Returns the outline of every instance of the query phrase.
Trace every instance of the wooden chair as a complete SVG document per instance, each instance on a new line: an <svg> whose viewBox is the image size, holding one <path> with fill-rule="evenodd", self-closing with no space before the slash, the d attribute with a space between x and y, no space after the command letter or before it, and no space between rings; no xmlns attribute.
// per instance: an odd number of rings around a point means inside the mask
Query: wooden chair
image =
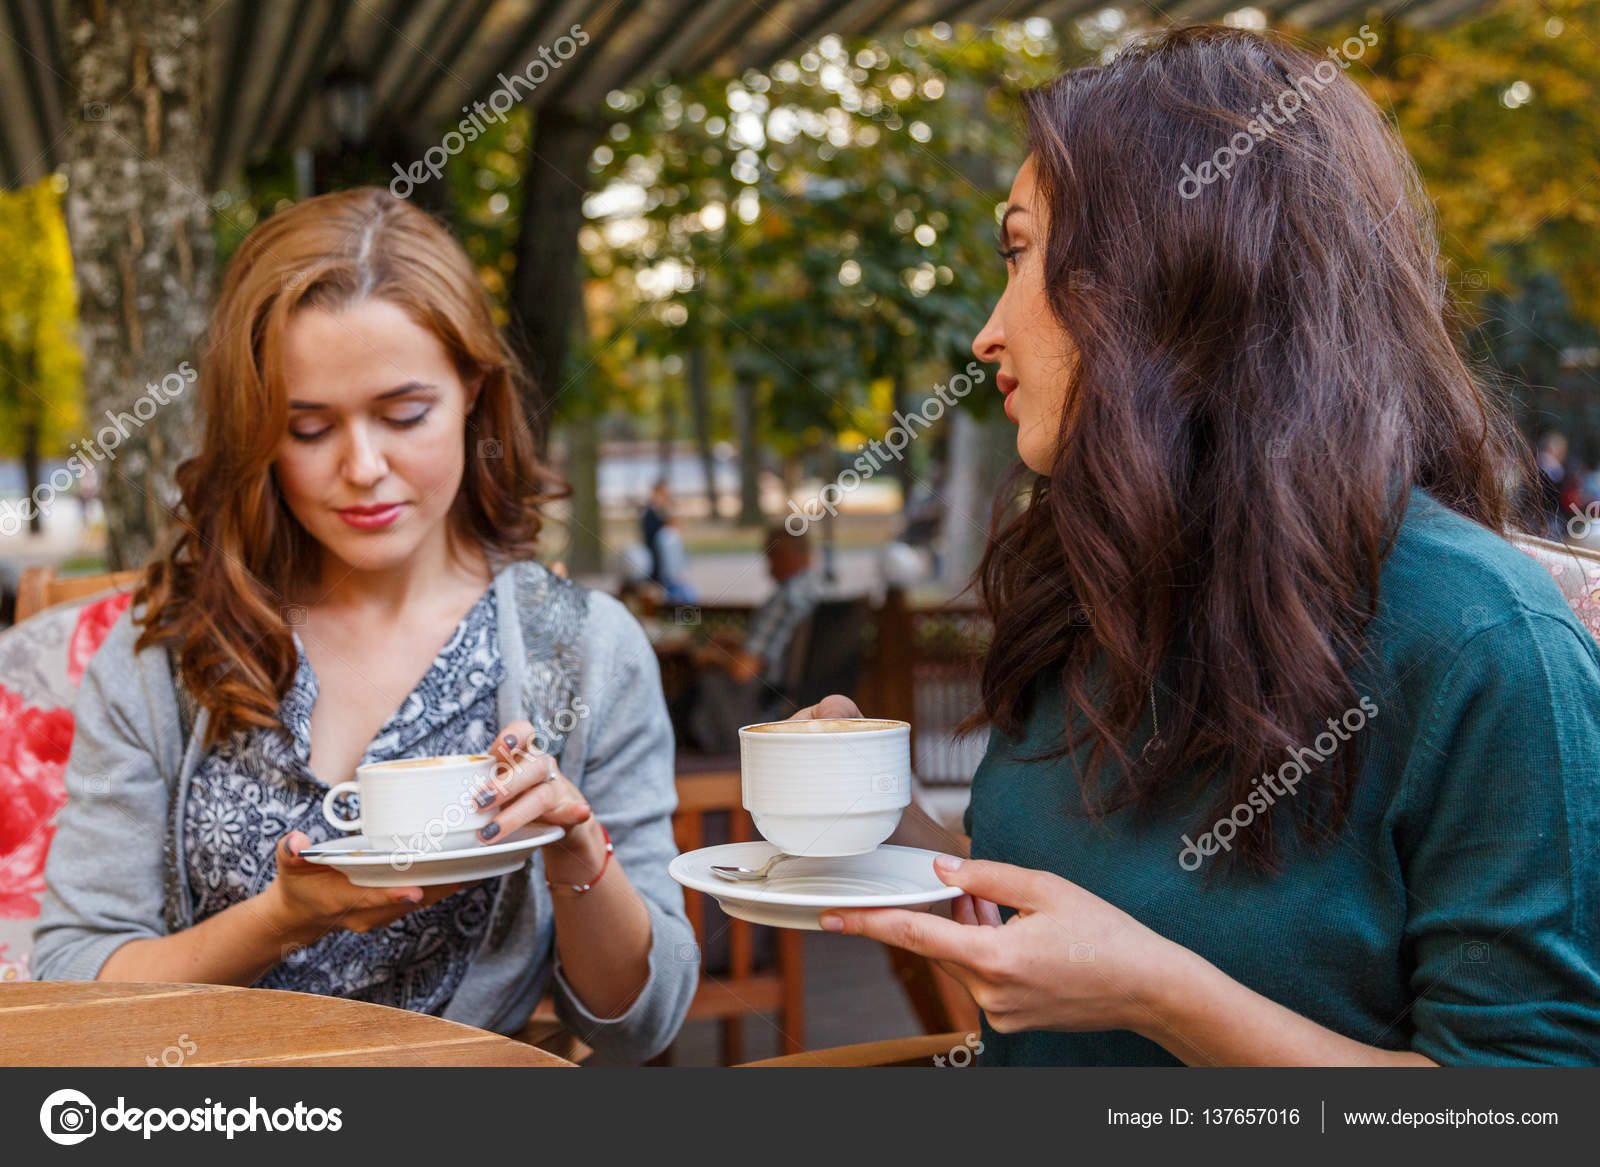
<svg viewBox="0 0 1600 1167"><path fill-rule="evenodd" d="M723 916L707 895L685 890L686 906L701 956L706 951L709 929L716 929L713 939L727 935L729 960L726 975L708 974L702 965L700 980L686 1019L719 1022L723 1065L735 1065L743 1059L744 1017L752 1013L777 1013L783 1053L792 1054L803 1050L804 1014L803 934L790 929L773 929L775 967L762 971L755 970L755 925ZM757 839L753 823L742 805L739 774L736 761L731 768L688 772L680 769L677 781L679 806L672 821L678 850L685 852L705 846L707 820L713 816L727 815L730 841L741 842ZM670 1049L652 1064L670 1064Z"/></svg>
<svg viewBox="0 0 1600 1167"><path fill-rule="evenodd" d="M17 623L45 608L61 603L81 599L103 591L132 591L144 574L138 570L77 576L59 577L53 567L37 566L23 569L19 578L15 619Z"/></svg>
<svg viewBox="0 0 1600 1167"><path fill-rule="evenodd" d="M786 1055L744 1063L741 1068L938 1066L937 1057L957 1064L966 1064L971 1055L967 1038L972 1031L954 1031L850 1045ZM966 1054L952 1056L952 1051L960 1049Z"/></svg>

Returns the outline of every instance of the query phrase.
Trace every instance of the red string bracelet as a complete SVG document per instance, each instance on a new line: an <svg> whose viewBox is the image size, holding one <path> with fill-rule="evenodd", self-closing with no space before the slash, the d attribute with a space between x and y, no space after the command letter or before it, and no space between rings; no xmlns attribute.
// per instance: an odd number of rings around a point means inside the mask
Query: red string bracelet
<svg viewBox="0 0 1600 1167"><path fill-rule="evenodd" d="M564 889L571 888L571 895L581 895L588 892L597 883L607 870L615 849L604 825L597 822L605 840L605 857L599 870L588 882L581 884L556 884L546 879L547 888L554 894L558 888Z"/></svg>

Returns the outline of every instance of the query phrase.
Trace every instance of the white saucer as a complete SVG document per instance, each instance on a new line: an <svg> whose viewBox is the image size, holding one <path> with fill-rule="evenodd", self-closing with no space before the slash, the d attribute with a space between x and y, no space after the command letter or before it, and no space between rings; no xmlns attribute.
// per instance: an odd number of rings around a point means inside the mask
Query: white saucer
<svg viewBox="0 0 1600 1167"><path fill-rule="evenodd" d="M961 889L944 884L933 870L934 851L885 844L865 854L829 858L796 857L779 863L764 882L730 882L711 873L712 864L760 868L778 849L765 841L724 844L679 855L669 864L669 874L681 885L713 896L728 915L755 923L786 928L820 930L819 917L827 909L878 907L923 908L961 895Z"/></svg>
<svg viewBox="0 0 1600 1167"><path fill-rule="evenodd" d="M565 833L564 828L531 824L512 833L503 841L453 850L415 851L374 848L364 835L352 835L303 849L301 856L313 862L323 863L344 873L354 885L365 887L391 887L422 886L474 881L518 870L533 850L562 838Z"/></svg>

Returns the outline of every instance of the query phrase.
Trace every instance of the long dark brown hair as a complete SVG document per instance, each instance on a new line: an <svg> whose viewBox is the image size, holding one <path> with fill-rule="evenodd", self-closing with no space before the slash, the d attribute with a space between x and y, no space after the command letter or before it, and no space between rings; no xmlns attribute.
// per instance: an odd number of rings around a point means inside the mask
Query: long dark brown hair
<svg viewBox="0 0 1600 1167"><path fill-rule="evenodd" d="M1178 795L1210 805L1194 820L1201 830L1247 799L1255 781L1359 701L1351 679L1377 606L1380 567L1402 518L1409 486L1500 534L1514 526L1512 500L1529 458L1503 410L1482 392L1452 339L1453 315L1429 204L1412 161L1376 106L1337 64L1272 35L1202 25L1173 31L1025 94L1027 133L1049 222L1043 263L1051 308L1076 348L1054 465L1046 476L1019 470L998 501L989 543L975 579L995 629L982 674L982 707L967 723L1020 734L1039 678L1058 673L1065 687L1067 732L1040 756L1065 757L1092 743L1078 776L1085 809L1095 815L1131 805L1148 811ZM1324 840L1347 819L1363 752L1355 739L1290 798L1293 827L1266 813L1238 832L1233 852L1257 871L1281 869L1290 835ZM1139 758L1128 750L1156 685L1162 746ZM1239 150L1223 176L1217 151L1232 141Z"/></svg>
<svg viewBox="0 0 1600 1167"><path fill-rule="evenodd" d="M536 550L543 504L570 491L540 460L521 404L525 374L495 326L489 299L469 259L447 230L423 211L376 187L314 197L268 218L246 238L229 264L202 356L199 383L204 429L199 451L176 470L182 497L174 535L153 562L133 604L146 604L138 646L169 644L188 690L211 712L206 745L248 726L278 726L277 710L297 667L291 600L320 555L316 542L289 510L271 469L290 416L282 356L283 334L295 312L311 305L331 311L368 296L394 303L435 336L452 358L464 384L481 384L465 423L465 472L449 518L451 540L477 541L493 562L531 557Z"/></svg>

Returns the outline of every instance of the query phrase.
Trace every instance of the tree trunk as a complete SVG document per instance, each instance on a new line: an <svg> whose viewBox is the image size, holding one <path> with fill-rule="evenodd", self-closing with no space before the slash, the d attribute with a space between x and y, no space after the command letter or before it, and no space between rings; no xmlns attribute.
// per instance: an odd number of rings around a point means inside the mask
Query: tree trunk
<svg viewBox="0 0 1600 1167"><path fill-rule="evenodd" d="M160 538L178 496L172 474L188 446L193 400L179 363L195 360L194 340L205 327L213 272L210 208L201 164L212 152L201 105L207 33L204 0L128 0L122 3L70 0L67 33L70 66L69 181L66 215L79 291L88 428L104 457L96 461L108 531L108 566L119 570L141 565Z"/></svg>
<svg viewBox="0 0 1600 1167"><path fill-rule="evenodd" d="M582 204L589 180L587 161L596 136L593 127L553 108L542 107L535 113L535 128L524 177L525 200L515 250L515 268L511 285L512 342L533 379L523 407L542 451L555 418L574 330L584 320L577 236L583 220ZM603 558L598 493L599 420L591 409L581 408L570 414L567 475L573 490L567 566L574 574L601 571Z"/></svg>
<svg viewBox="0 0 1600 1167"><path fill-rule="evenodd" d="M541 107L535 115L535 128L524 177L525 197L517 243L511 293L512 340L535 381L525 408L529 421L541 420L534 428L541 445L553 422L555 404L564 387L572 331L582 293L577 238L583 219L582 203L590 182L587 163L597 135L593 126L553 108Z"/></svg>
<svg viewBox="0 0 1600 1167"><path fill-rule="evenodd" d="M894 460L890 472L900 488L902 512L910 502L912 479L910 460L911 452L908 445L902 452L902 456ZM893 416L903 416L907 410L908 402L902 363L896 362L892 375L892 408L891 425L900 424L892 420Z"/></svg>
<svg viewBox="0 0 1600 1167"><path fill-rule="evenodd" d="M987 540L989 520L999 487L1017 461L1015 426L1002 415L979 424L963 409L953 410L949 449L949 469L945 490L945 511L942 529L944 540L940 582L954 590L965 586L978 565Z"/></svg>
<svg viewBox="0 0 1600 1167"><path fill-rule="evenodd" d="M668 378L661 370L659 361L652 361L657 382L659 409L657 444L657 479L670 482L677 425L677 401Z"/></svg>
<svg viewBox="0 0 1600 1167"><path fill-rule="evenodd" d="M566 554L566 562L569 572L574 575L598 573L605 570L602 541L600 534L603 519L598 493L598 471L600 440L600 418L593 410L584 410L566 424L568 454L567 475L574 494L568 501L571 516L569 545Z"/></svg>
<svg viewBox="0 0 1600 1167"><path fill-rule="evenodd" d="M689 350L686 377L691 415L697 446L705 477L705 486L709 519L716 520L721 517L711 425L708 356L704 344L696 344Z"/></svg>
<svg viewBox="0 0 1600 1167"><path fill-rule="evenodd" d="M572 411L568 445L568 480L573 492L569 502L571 519L566 564L573 574L592 574L605 570L602 531L603 515L599 497L599 469L601 438L601 414L586 401L580 401L578 408ZM586 330L586 310L580 298L572 306L574 322L580 330Z"/></svg>
<svg viewBox="0 0 1600 1167"><path fill-rule="evenodd" d="M976 567L982 552L988 500L980 500L980 483L983 442L982 428L964 408L951 410L944 512L941 528L943 547L939 582L953 590L963 585Z"/></svg>
<svg viewBox="0 0 1600 1167"><path fill-rule="evenodd" d="M761 453L757 428L757 384L747 379L736 380L734 388L735 418L738 435L740 482L740 504L738 523L742 526L761 526L765 521L760 495Z"/></svg>
<svg viewBox="0 0 1600 1167"><path fill-rule="evenodd" d="M40 427L37 419L30 417L22 424L22 458L25 482L25 498L32 499L36 497L35 492L41 483ZM29 533L38 536L42 531L42 509L36 505L27 508ZM27 384L30 388L35 383L30 380Z"/></svg>

